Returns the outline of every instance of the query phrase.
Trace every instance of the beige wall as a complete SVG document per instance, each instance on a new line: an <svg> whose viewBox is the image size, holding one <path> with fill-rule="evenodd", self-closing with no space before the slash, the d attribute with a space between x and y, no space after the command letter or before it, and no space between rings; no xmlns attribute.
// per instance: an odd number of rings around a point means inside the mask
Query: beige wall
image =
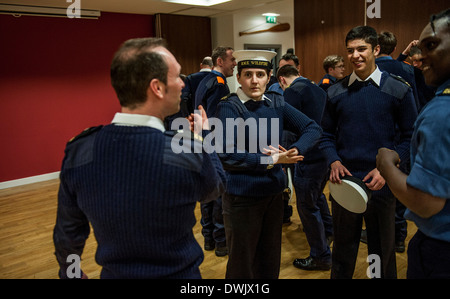
<svg viewBox="0 0 450 299"><path fill-rule="evenodd" d="M213 17L212 22L213 49L219 45L231 46L236 50L240 50L244 49L244 44L280 44L282 47L282 52L285 53L288 48L294 48L294 0L283 0L275 3L258 7L251 10L245 10L237 12L233 15ZM239 32L257 30L268 28L265 26L274 26L265 24L265 17L261 15L268 12L272 12L280 14L278 18L278 23L289 23L291 27L289 31L277 33L264 33L249 35L239 36ZM231 91L234 92L239 85L234 77L227 80Z"/></svg>

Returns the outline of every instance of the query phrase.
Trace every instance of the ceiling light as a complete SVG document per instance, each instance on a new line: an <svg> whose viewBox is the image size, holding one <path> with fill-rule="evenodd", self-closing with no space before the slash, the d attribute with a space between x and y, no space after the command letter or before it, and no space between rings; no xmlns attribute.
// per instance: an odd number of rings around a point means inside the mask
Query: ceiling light
<svg viewBox="0 0 450 299"><path fill-rule="evenodd" d="M280 14L274 13L266 13L262 14L263 16L270 17L276 17L280 16Z"/></svg>
<svg viewBox="0 0 450 299"><path fill-rule="evenodd" d="M227 2L232 1L230 0L161 0L164 2L174 3L190 5L207 6L211 6Z"/></svg>

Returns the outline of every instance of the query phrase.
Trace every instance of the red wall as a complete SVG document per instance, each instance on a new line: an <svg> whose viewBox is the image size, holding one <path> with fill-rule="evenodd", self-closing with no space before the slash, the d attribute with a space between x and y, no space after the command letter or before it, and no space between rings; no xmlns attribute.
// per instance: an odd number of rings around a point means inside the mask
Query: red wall
<svg viewBox="0 0 450 299"><path fill-rule="evenodd" d="M153 16L110 13L103 13L99 20L94 20L22 16L18 18L7 15L0 15L0 175L0 182L22 178L59 171L63 157L66 142L87 127L109 123L120 107L109 79L109 67L113 55L122 42L130 38L154 36L153 23Z"/></svg>

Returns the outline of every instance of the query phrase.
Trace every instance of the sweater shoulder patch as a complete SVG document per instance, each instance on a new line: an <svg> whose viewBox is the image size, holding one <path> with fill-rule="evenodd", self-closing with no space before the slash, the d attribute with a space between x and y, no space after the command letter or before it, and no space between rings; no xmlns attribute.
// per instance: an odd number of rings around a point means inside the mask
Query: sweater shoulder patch
<svg viewBox="0 0 450 299"><path fill-rule="evenodd" d="M103 126L99 126L86 129L76 136L71 139L67 144L65 152L64 166L63 167L67 169L78 167L90 163L93 159L93 153L95 138L96 134L100 131Z"/></svg>
<svg viewBox="0 0 450 299"><path fill-rule="evenodd" d="M390 74L388 75L386 79L385 83L382 85L381 90L386 93L399 99L403 99L407 93L410 88L411 88L409 84L401 77Z"/></svg>
<svg viewBox="0 0 450 299"><path fill-rule="evenodd" d="M230 93L230 94L222 98L220 103L218 104L220 105L223 103L227 105L231 105L237 110L240 115L243 115L247 110L247 109L244 104L242 104L236 93Z"/></svg>
<svg viewBox="0 0 450 299"><path fill-rule="evenodd" d="M271 107L275 107L275 108L284 106L285 105L284 96L279 93L275 91L268 91L263 95L267 97L271 103L269 106Z"/></svg>
<svg viewBox="0 0 450 299"><path fill-rule="evenodd" d="M102 125L98 126L96 126L87 128L84 130L79 134L71 138L68 142L68 143L72 143L76 141L81 138L83 138L90 135L99 130L104 126Z"/></svg>
<svg viewBox="0 0 450 299"><path fill-rule="evenodd" d="M205 81L206 80L207 80L205 83L206 89L208 90L219 84L221 85L225 85L225 81L222 77L218 76L214 76L212 73L210 76L206 77Z"/></svg>
<svg viewBox="0 0 450 299"><path fill-rule="evenodd" d="M330 99L340 95L348 91L348 84L350 75L345 77L344 78L339 80L333 84L327 89L328 97Z"/></svg>
<svg viewBox="0 0 450 299"><path fill-rule="evenodd" d="M405 80L405 79L400 76L392 74L390 74L393 78L405 84L410 87L412 86Z"/></svg>

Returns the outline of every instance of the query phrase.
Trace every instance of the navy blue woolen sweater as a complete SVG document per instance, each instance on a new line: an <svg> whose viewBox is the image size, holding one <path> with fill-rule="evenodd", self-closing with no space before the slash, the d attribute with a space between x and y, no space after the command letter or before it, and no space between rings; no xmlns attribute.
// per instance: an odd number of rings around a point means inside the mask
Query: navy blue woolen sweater
<svg viewBox="0 0 450 299"><path fill-rule="evenodd" d="M196 222L194 212L196 201L209 201L217 198L224 190L225 175L217 154L193 153L174 154L171 147L172 136L150 127L133 127L109 125L93 133L78 139L68 144L60 175L61 183L58 198L57 222L54 231L55 253L61 268L61 276L64 277L67 266L65 259L70 254L77 254L81 256L91 223L98 243L96 262L103 267L101 278L200 278L198 267L203 259L203 252L194 237L192 229Z"/></svg>
<svg viewBox="0 0 450 299"><path fill-rule="evenodd" d="M261 164L261 157L266 157L259 147L251 148L252 142L259 145L260 140L264 137L268 144L277 148L282 136L283 128L295 132L300 138L290 148L296 147L300 154L304 154L318 142L322 131L320 126L301 112L285 102L282 96L277 93L266 93L266 100L257 102L252 100L242 104L236 94L232 94L226 99L221 101L217 106L216 115L225 125L228 119L235 120L241 118L244 122L254 120L258 128L257 133L251 134L248 126L236 126L233 137L227 136L224 124L224 153L218 154L227 173L227 194L248 197L259 197L270 196L280 193L285 187L286 178L281 165L276 165L271 169L267 169L267 164ZM238 148L238 132L245 133L245 148ZM278 130L278 140L271 135L272 129L272 118ZM260 136L262 127L266 134ZM265 119L266 123L260 121Z"/></svg>
<svg viewBox="0 0 450 299"><path fill-rule="evenodd" d="M323 133L319 147L324 151L330 164L338 160L355 176L362 179L365 175L376 167L376 156L379 148L384 147L396 150L402 160L406 160L409 155L410 140L412 135L414 122L417 116L415 100L410 87L383 71L379 87L369 80L364 83L355 82L349 87L349 76L339 81L328 89L328 95L322 123ZM400 133L400 138L396 137L396 127Z"/></svg>
<svg viewBox="0 0 450 299"><path fill-rule="evenodd" d="M293 81L283 94L285 101L300 111L320 125L321 122L326 101L326 93L324 90L313 83L308 79L300 76ZM305 154L305 159L300 163L313 163L326 158L324 156L317 144L312 149Z"/></svg>
<svg viewBox="0 0 450 299"><path fill-rule="evenodd" d="M212 117L215 115L216 107L218 103L223 97L227 96L230 92L225 76L219 72L213 70L206 76L202 79L198 85L195 95L195 102L194 100L195 109L198 109L198 105L202 105L205 110L208 117Z"/></svg>

